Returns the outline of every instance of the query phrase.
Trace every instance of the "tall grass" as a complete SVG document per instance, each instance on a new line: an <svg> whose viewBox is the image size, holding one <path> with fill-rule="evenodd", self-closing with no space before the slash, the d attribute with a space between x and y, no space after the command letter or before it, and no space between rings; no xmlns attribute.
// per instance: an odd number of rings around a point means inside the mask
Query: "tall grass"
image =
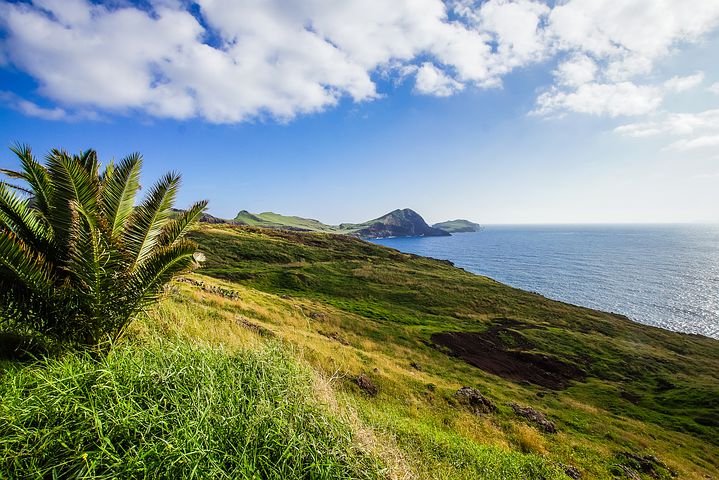
<svg viewBox="0 0 719 480"><path fill-rule="evenodd" d="M85 354L74 354L25 366L9 365L0 374L0 478L211 478L215 479L374 478L381 476L381 466L353 446L352 431L313 399L310 374L277 347L231 353L220 349L159 341L148 345L130 344L116 347L109 356L97 359Z"/></svg>

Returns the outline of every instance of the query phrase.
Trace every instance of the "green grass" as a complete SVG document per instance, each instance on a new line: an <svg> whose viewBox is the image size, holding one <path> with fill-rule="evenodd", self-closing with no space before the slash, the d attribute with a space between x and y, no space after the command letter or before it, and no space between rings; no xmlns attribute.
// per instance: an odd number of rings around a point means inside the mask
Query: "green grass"
<svg viewBox="0 0 719 480"><path fill-rule="evenodd" d="M301 478L380 478L381 466L355 448L351 429L329 413L313 396L311 374L278 347L232 352L221 349L164 341L148 345L128 344L117 347L108 357L99 359L80 354L42 361L27 366L13 365L2 373L0 386L0 478L206 478L210 479Z"/></svg>
<svg viewBox="0 0 719 480"><path fill-rule="evenodd" d="M456 269L448 263L406 254L350 238L335 235L224 227L206 228L192 234L208 257L201 273L278 297L288 296L305 311L324 311L324 318L307 320L304 327L285 320L269 319L280 335L313 350L313 364L320 369L340 368L350 377L365 372L380 386L380 394L358 410L370 429L381 430L390 425L414 425L418 434L408 443L398 429L389 428L390 437L439 472L447 465L425 456L434 449L431 431L439 431L464 445L496 445L518 451L526 450L533 433L519 431L523 423L504 406L490 419L461 415L449 404L452 393L463 384L477 387L501 405L511 402L534 406L557 423L560 435L535 435L537 450L549 461L577 466L588 478L612 478L624 451L658 456L683 478L699 478L719 469L719 427L713 419L719 417L719 372L719 342L713 339L670 332L629 321L624 317L558 302ZM586 373L586 380L573 382L566 390L554 391L497 377L431 347L431 334L449 331L481 332L504 318L517 324L511 339L522 339L534 345L531 350L579 367ZM333 331L350 345L341 347L326 336L314 338L311 333ZM393 422L375 414L379 411L392 412ZM415 360L424 367L420 374L409 366ZM357 388L347 381L343 388L354 395ZM304 328L307 333L287 332L288 328ZM428 393L426 384L435 384L438 390ZM342 348L341 361L331 350Z"/></svg>
<svg viewBox="0 0 719 480"><path fill-rule="evenodd" d="M327 225L317 220L304 218L296 216L288 216L279 214L272 212L266 212L254 214L243 210L234 219L235 221L245 225L259 227L277 228L284 227L311 231L328 232L338 231L338 227Z"/></svg>
<svg viewBox="0 0 719 480"><path fill-rule="evenodd" d="M644 480L670 477L703 479L719 470L719 342L708 338L679 334L636 324L623 317L552 301L455 268L449 263L409 255L339 235L225 226L206 226L191 234L208 259L189 282L176 282L161 303L133 324L128 337L104 360L77 355L25 364L0 363L0 478L59 476L171 478L198 477L234 478L567 479L563 472L569 464L589 479L620 479L628 469ZM432 345L432 334L450 331L484 332L500 321L511 327L500 336L509 345L579 366L587 375L559 391L509 379L478 369ZM475 415L456 401L453 394L463 385L477 388L498 407L494 413ZM559 433L547 434L514 413L510 401L535 408L554 422ZM376 397L365 394L354 380L364 373L378 389ZM661 462L643 472L642 458L655 457Z"/></svg>

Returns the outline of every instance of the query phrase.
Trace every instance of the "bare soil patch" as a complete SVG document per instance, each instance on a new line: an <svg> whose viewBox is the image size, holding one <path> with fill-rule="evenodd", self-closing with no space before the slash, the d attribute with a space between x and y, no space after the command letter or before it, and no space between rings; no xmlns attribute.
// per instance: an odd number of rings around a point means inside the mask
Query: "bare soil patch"
<svg viewBox="0 0 719 480"><path fill-rule="evenodd" d="M527 382L556 390L565 389L572 380L583 380L586 375L584 371L575 365L544 354L532 351L536 347L517 330L540 327L523 324L507 319L500 319L484 332L445 332L433 334L431 338L432 343L451 355L458 357L476 367L488 372L516 382Z"/></svg>

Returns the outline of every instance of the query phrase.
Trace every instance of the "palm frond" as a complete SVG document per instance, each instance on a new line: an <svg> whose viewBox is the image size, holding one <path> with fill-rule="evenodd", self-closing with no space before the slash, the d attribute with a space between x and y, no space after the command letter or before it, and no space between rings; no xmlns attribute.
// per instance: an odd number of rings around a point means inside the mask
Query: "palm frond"
<svg viewBox="0 0 719 480"><path fill-rule="evenodd" d="M25 181L29 186L28 193L31 193L34 199L36 207L46 217L49 213L50 198L52 195L52 184L47 169L36 160L32 154L31 148L27 145L22 145L18 144L10 148L20 160L22 168L22 172L11 172L14 174L13 178L19 178Z"/></svg>
<svg viewBox="0 0 719 480"><path fill-rule="evenodd" d="M176 242L175 244L159 248L131 274L128 284L135 305L138 309L155 300L162 291L162 287L177 274L185 272L192 267L194 263L192 257L197 247L195 243L184 239Z"/></svg>
<svg viewBox="0 0 719 480"><path fill-rule="evenodd" d="M128 225L123 234L122 239L130 256L131 270L136 269L150 254L157 245L157 241L169 217L170 212L180 181L179 175L175 173L169 173L157 182L141 205L134 209L128 220Z"/></svg>
<svg viewBox="0 0 719 480"><path fill-rule="evenodd" d="M35 292L46 292L53 288L53 282L52 267L43 255L30 247L11 231L3 230L0 236L0 283L8 283L19 282L29 290Z"/></svg>
<svg viewBox="0 0 719 480"><path fill-rule="evenodd" d="M47 225L42 217L36 211L28 206L29 200L20 198L14 194L4 185L0 182L0 224L4 224L9 230L13 232L28 245L41 251L49 246L49 238Z"/></svg>
<svg viewBox="0 0 719 480"><path fill-rule="evenodd" d="M9 183L4 181L0 181L0 185L4 185L5 187L31 195L33 194L32 190L29 189L21 186Z"/></svg>
<svg viewBox="0 0 719 480"><path fill-rule="evenodd" d="M193 225L197 223L208 205L208 201L201 201L196 203L189 209L181 213L179 217L168 222L163 229L158 244L164 246L173 244L179 239L183 238Z"/></svg>
<svg viewBox="0 0 719 480"><path fill-rule="evenodd" d="M119 234L133 210L135 197L139 188L139 182L142 159L141 154L135 153L122 159L118 165L110 164L106 169L102 179L102 202L103 212L112 236L115 237Z"/></svg>
<svg viewBox="0 0 719 480"><path fill-rule="evenodd" d="M72 158L65 152L58 150L53 150L47 158L49 173L53 181L53 195L51 199L51 208L50 223L59 242L58 248L68 249L68 240L72 223L72 213L70 207L70 202L75 201L88 212L95 212L98 194L97 187L88 174L84 167Z"/></svg>

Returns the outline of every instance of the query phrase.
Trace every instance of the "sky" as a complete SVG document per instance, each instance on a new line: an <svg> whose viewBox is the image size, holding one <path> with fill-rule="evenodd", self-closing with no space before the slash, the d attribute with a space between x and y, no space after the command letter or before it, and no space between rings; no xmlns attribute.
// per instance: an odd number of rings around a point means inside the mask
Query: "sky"
<svg viewBox="0 0 719 480"><path fill-rule="evenodd" d="M464 217L481 223L634 223L719 222L719 0L573 0L555 1L503 0L227 0L173 1L0 0L0 148L27 142L39 158L55 146L73 152L93 147L105 161L139 151L144 157L143 184L148 185L168 170L180 171L184 179L177 206L208 198L212 215L230 219L241 209L305 216L332 223L365 221L397 208L413 208L431 222ZM0 169L18 166L9 149L0 154Z"/></svg>

